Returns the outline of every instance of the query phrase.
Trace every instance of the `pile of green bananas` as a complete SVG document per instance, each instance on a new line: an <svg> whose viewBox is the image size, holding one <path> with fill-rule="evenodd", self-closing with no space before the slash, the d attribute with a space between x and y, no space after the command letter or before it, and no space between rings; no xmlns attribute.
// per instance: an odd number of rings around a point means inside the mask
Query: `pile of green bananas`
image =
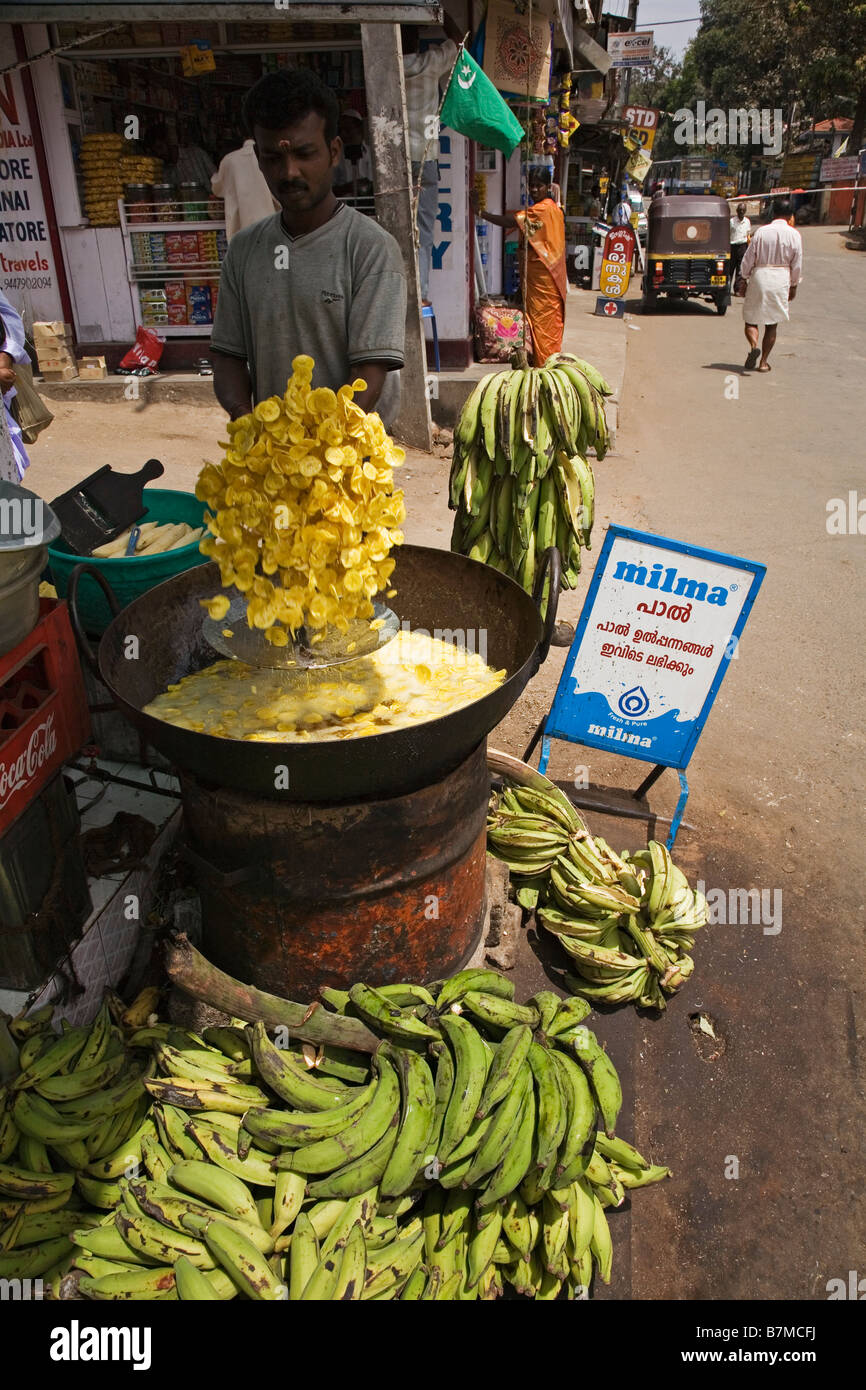
<svg viewBox="0 0 866 1390"><path fill-rule="evenodd" d="M560 789L539 774L533 787L510 784L492 795L488 820L488 849L506 863L516 882L516 898L522 907L535 911L543 928L555 935L574 962L576 977L569 977L570 986L588 1000L610 1003L632 1001L644 1007L665 1009L665 995L674 993L693 972L694 962L690 954L696 930L707 922L707 899L693 890L664 845L651 840L646 850L618 855L602 837L591 835L581 816Z"/></svg>
<svg viewBox="0 0 866 1390"><path fill-rule="evenodd" d="M144 1085L156 1067L150 1051L130 1048L106 1001L90 1027L69 1028L59 1034L51 1030L52 1005L8 1022L9 1035L18 1049L17 1070L0 1089L0 1278L41 1279L46 1287L56 1286L71 1262L70 1231L95 1225L101 1218L103 1175L122 1171L138 1151L139 1136L149 1124L150 1099Z"/></svg>
<svg viewBox="0 0 866 1390"><path fill-rule="evenodd" d="M466 400L455 429L448 505L457 512L450 549L488 564L515 579L529 592L533 588L538 563L547 549L556 545L562 557L564 587L576 588L581 562L580 547L590 547L594 512L594 477L586 455L591 446L602 460L609 444L603 397L612 391L594 367L578 358L561 353L548 359L544 367L501 371L485 377Z"/></svg>
<svg viewBox="0 0 866 1390"><path fill-rule="evenodd" d="M105 1300L266 1300L491 1299L507 1284L531 1298L586 1297L595 1269L605 1282L610 1279L612 1248L605 1208L620 1206L628 1191L668 1176L614 1133L623 1095L615 1068L584 1021L590 1005L543 990L523 1005L514 1002L514 984L493 970L470 969L430 986L357 984L348 992L323 989L323 1000L333 1011L358 1018L381 1040L373 1053L289 1041L278 1047L262 1023L207 1029L200 1035L157 1021L129 1032L123 1046L147 1094L136 1099L134 1124L111 1151L105 1137L86 1162L52 1128L37 1142L26 1106L27 1131L18 1131L15 1114L24 1095L45 1129L42 1101L60 1114L76 1076L74 1055L52 1070L71 1031L56 1038L44 1018L32 1027L41 1044L4 1092L0 1185L5 1223L0 1230L0 1276L44 1277L47 1295ZM118 1039L105 1005L90 1033Z"/></svg>

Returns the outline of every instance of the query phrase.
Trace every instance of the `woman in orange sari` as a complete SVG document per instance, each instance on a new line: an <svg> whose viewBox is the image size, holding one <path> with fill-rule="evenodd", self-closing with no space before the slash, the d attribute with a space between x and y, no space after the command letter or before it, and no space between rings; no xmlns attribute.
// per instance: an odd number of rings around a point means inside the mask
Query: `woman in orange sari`
<svg viewBox="0 0 866 1390"><path fill-rule="evenodd" d="M501 214L479 213L484 220L507 229L516 228L528 242L524 291L524 303L532 339L532 366L539 367L553 354L561 351L564 331L567 289L565 224L562 210L550 196L550 172L545 168L532 168L529 175L529 191L531 205L528 209ZM473 207L477 208L473 190Z"/></svg>

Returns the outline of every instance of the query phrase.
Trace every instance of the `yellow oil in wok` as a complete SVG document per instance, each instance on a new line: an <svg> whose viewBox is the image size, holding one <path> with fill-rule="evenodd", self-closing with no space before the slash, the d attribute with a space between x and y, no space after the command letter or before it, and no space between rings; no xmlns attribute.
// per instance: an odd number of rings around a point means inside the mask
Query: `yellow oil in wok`
<svg viewBox="0 0 866 1390"><path fill-rule="evenodd" d="M145 707L145 713L180 727L234 740L293 742L349 739L373 735L443 717L486 695L504 682L506 670L494 671L479 654L422 632L401 631L371 656L333 668L294 674L271 668L254 668L234 660L223 660L174 684Z"/></svg>

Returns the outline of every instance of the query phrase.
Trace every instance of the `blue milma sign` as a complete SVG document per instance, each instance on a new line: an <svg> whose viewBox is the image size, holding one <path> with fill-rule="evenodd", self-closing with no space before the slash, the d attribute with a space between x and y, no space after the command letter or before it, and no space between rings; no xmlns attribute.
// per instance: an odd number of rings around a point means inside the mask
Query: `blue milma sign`
<svg viewBox="0 0 866 1390"><path fill-rule="evenodd" d="M673 839L688 791L683 773L694 750L765 573L764 565L673 540L613 525L608 531L542 736L541 772L547 767L551 738L559 738L679 770L683 797L671 831Z"/></svg>

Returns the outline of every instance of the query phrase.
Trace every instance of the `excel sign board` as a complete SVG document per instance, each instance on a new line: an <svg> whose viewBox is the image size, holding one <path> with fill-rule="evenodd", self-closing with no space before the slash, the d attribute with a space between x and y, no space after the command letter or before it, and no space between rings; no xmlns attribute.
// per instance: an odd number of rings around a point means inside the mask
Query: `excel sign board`
<svg viewBox="0 0 866 1390"><path fill-rule="evenodd" d="M545 728L544 737L560 738L676 769L686 768L766 571L762 564L612 524L607 533Z"/></svg>

